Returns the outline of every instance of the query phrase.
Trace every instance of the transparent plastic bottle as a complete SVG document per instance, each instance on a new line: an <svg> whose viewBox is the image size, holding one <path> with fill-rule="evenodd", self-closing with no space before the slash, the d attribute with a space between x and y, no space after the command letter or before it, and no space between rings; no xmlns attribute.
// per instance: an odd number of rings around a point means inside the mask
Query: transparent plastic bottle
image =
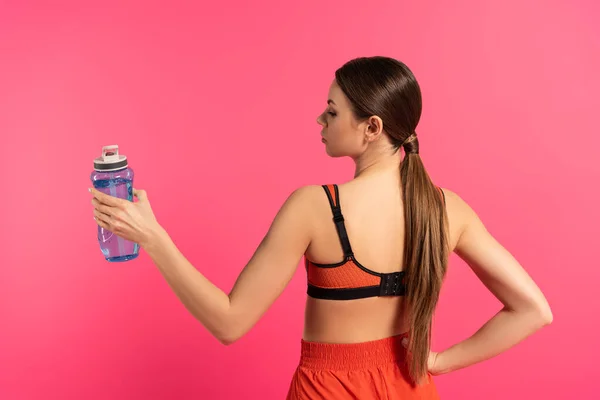
<svg viewBox="0 0 600 400"><path fill-rule="evenodd" d="M112 196L133 201L133 185L134 173L132 169L128 167L127 157L119 154L119 150L118 145L111 145L102 147L102 156L94 160L94 170L91 175L91 180L95 189ZM130 241L124 239L103 228L98 225L98 239L102 253L107 261L114 262L119 262L128 261L136 258L139 253L139 245Z"/></svg>

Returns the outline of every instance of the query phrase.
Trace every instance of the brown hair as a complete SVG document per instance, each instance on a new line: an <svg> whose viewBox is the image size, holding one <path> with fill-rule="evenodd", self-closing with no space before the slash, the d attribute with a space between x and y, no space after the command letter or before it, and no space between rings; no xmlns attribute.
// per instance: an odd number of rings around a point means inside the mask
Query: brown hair
<svg viewBox="0 0 600 400"><path fill-rule="evenodd" d="M448 253L447 216L442 194L429 178L419 153L419 145L415 130L421 116L422 104L420 88L411 70L400 61L386 57L377 56L352 59L335 72L336 81L349 100L355 117L360 121L376 115L382 119L384 132L390 137L396 151L403 146L405 155L400 168L406 226L404 249L404 265L406 270L407 298L406 306L410 320L410 329L408 349L409 357L409 374L415 382L420 383L427 373L427 363L431 341L432 320L447 267Z"/></svg>

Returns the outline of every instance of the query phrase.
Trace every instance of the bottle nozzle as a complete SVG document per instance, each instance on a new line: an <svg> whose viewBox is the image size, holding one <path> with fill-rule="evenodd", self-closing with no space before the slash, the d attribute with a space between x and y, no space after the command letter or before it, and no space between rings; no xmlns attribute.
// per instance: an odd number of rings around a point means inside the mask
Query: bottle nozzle
<svg viewBox="0 0 600 400"><path fill-rule="evenodd" d="M108 146L104 146L102 149L102 156L103 160L109 162L113 160L118 160L119 158L119 149L118 145L110 145Z"/></svg>

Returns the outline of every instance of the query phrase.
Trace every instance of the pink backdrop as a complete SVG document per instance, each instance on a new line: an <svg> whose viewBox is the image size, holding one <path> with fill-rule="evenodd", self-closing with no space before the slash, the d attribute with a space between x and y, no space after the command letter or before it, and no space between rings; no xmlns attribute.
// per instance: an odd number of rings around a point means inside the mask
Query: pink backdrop
<svg viewBox="0 0 600 400"><path fill-rule="evenodd" d="M273 0L258 2L132 2L0 1L0 190L0 399L278 399L284 396L298 359L306 277L301 269L277 303L248 335L231 347L221 346L187 313L144 253L134 263L106 264L98 248L88 189L93 157L99 156L102 145L118 143L137 173L136 186L147 190L159 219L194 265L225 290L229 290L289 192L300 185L339 182L352 177L351 161L328 159L323 150L315 118L322 111L334 70L352 56L383 54L403 59L415 72L424 92L424 111L419 130L423 156L434 181L461 194L479 213L492 232L515 254L546 293L556 318L554 324L497 359L436 379L443 399L592 399L597 382L599 290L598 227L599 223L598 108L600 57L599 7L593 1L377 1L308 1L293 3ZM473 333L500 306L462 262L453 256L435 325L435 349L441 349Z"/></svg>

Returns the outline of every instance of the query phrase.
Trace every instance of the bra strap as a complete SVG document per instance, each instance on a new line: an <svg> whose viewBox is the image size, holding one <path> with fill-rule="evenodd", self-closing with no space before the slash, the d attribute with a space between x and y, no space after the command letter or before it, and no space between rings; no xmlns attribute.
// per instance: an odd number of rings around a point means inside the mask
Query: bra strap
<svg viewBox="0 0 600 400"><path fill-rule="evenodd" d="M353 257L353 252L349 240L339 202L339 193L337 185L322 185L327 195L333 214L333 218L342 247L345 259Z"/></svg>

